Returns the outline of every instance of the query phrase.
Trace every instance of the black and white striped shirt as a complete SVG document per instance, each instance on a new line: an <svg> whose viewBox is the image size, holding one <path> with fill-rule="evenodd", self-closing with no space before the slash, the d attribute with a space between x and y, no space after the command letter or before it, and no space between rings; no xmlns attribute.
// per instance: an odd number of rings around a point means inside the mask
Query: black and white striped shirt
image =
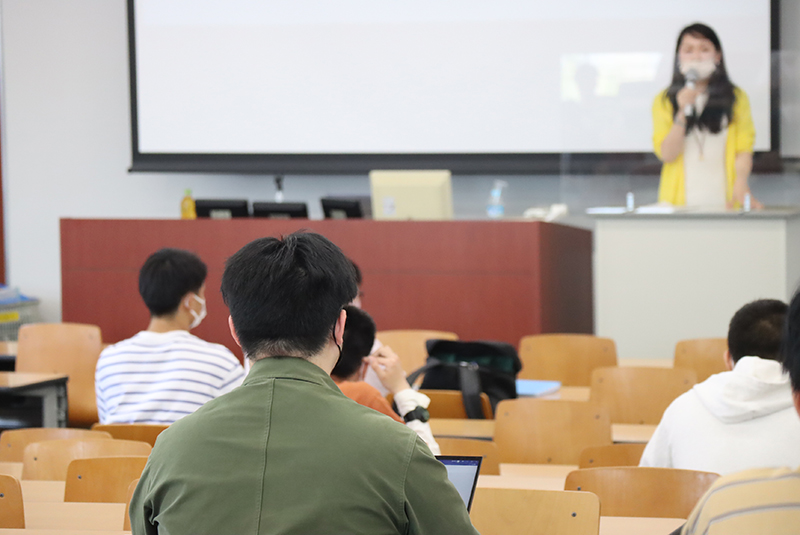
<svg viewBox="0 0 800 535"><path fill-rule="evenodd" d="M171 423L193 412L207 401L230 391L242 383L245 373L237 358L224 346L207 342L185 331L177 330L164 333L143 331L128 339L108 347L102 352L97 364L95 379L98 412L100 423Z"/></svg>

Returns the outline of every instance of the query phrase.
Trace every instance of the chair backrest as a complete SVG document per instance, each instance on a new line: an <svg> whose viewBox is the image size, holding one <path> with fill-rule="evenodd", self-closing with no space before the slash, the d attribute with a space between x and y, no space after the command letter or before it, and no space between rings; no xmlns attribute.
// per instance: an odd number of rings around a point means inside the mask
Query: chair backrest
<svg viewBox="0 0 800 535"><path fill-rule="evenodd" d="M483 535L521 535L538 534L559 535L595 535L599 534L600 506L599 498L591 493L520 489L482 488L478 487L476 491L470 516L474 527Z"/></svg>
<svg viewBox="0 0 800 535"><path fill-rule="evenodd" d="M32 480L66 480L69 463L76 459L118 456L148 456L152 448L149 444L143 442L123 440L90 440L70 439L68 440L53 440L31 443L25 448L23 460L23 479Z"/></svg>
<svg viewBox="0 0 800 535"><path fill-rule="evenodd" d="M428 410L432 418L467 418L461 391L451 390L433 390L425 389L419 391L428 396L431 401ZM489 419L493 418L491 403L487 394L482 392L480 395L484 418Z"/></svg>
<svg viewBox="0 0 800 535"><path fill-rule="evenodd" d="M611 425L607 411L599 405L590 402L555 400L517 399L501 401L497 408L494 441L500 449L500 461L504 463L559 464L577 464L582 450L587 447L612 444Z"/></svg>
<svg viewBox="0 0 800 535"><path fill-rule="evenodd" d="M67 472L64 502L89 502L126 503L129 484L140 477L147 461L148 456L119 456L117 457L104 457L77 459L70 462Z"/></svg>
<svg viewBox="0 0 800 535"><path fill-rule="evenodd" d="M0 475L0 529L25 529L24 512L22 493L20 483L15 477L8 475Z"/></svg>
<svg viewBox="0 0 800 535"><path fill-rule="evenodd" d="M124 515L124 520L123 531L131 531L130 514L130 504L135 490L139 482L139 479L134 479L129 485L127 493L125 514Z"/></svg>
<svg viewBox="0 0 800 535"><path fill-rule="evenodd" d="M720 475L714 473L663 468L627 467L606 467L575 470L567 475L564 490L580 490L594 493L600 498L602 516L610 516L674 518L687 518L698 501Z"/></svg>
<svg viewBox="0 0 800 535"><path fill-rule="evenodd" d="M145 442L153 446L159 434L169 426L158 424L94 424L92 427L93 430L103 431L110 434L113 438L118 439L131 440Z"/></svg>
<svg viewBox="0 0 800 535"><path fill-rule="evenodd" d="M596 368L592 373L590 399L605 407L609 412L612 423L629 424L658 424L665 410L674 399L691 388L697 382L694 371L680 368L628 367Z"/></svg>
<svg viewBox="0 0 800 535"><path fill-rule="evenodd" d="M382 344L390 347L399 357L404 370L409 373L421 367L425 364L428 355L425 343L430 339L458 340L457 334L450 332L427 330L388 330L376 332L376 337Z"/></svg>
<svg viewBox="0 0 800 535"><path fill-rule="evenodd" d="M499 462L499 450L497 446L493 441L485 440L462 438L451 438L437 437L436 440L440 448L442 455L475 456L482 456L483 460L481 464L480 474L491 475L500 475Z"/></svg>
<svg viewBox="0 0 800 535"><path fill-rule="evenodd" d="M579 468L589 468L623 466L638 466L643 452L647 443L625 443L623 444L615 444L603 446L598 446L585 448L582 452L579 461Z"/></svg>
<svg viewBox="0 0 800 535"><path fill-rule="evenodd" d="M589 386L591 373L594 368L617 365L617 359L615 342L609 338L603 338L585 334L542 334L523 337L520 341L519 354L523 366L518 376L521 379L550 380L560 381L564 386Z"/></svg>
<svg viewBox="0 0 800 535"><path fill-rule="evenodd" d="M25 324L19 330L16 372L55 373L69 376L67 389L69 426L88 427L97 420L96 396L94 380L96 364L101 351L101 332L99 326L70 323L47 324L43 323Z"/></svg>
<svg viewBox="0 0 800 535"><path fill-rule="evenodd" d="M113 439L112 435L103 431L69 428L26 428L22 429L7 430L0 433L0 462L22 462L25 447L30 443L48 440L69 439Z"/></svg>
<svg viewBox="0 0 800 535"><path fill-rule="evenodd" d="M692 339L679 341L676 345L674 359L674 367L694 370L697 376L697 381L701 382L714 374L726 371L723 355L727 348L727 338L704 338L702 339Z"/></svg>

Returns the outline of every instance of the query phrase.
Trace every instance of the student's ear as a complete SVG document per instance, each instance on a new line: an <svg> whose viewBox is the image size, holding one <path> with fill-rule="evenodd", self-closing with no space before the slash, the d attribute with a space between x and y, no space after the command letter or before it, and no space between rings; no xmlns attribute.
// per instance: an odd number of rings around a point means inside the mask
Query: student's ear
<svg viewBox="0 0 800 535"><path fill-rule="evenodd" d="M234 340L239 347L241 347L241 345L232 320L232 318L229 314L228 323L231 335Z"/></svg>
<svg viewBox="0 0 800 535"><path fill-rule="evenodd" d="M793 396L795 408L798 413L798 416L800 416L800 391L793 391Z"/></svg>
<svg viewBox="0 0 800 535"><path fill-rule="evenodd" d="M724 353L723 352L723 357L727 371L732 371L734 367L734 363L731 355L729 350L726 349Z"/></svg>
<svg viewBox="0 0 800 535"><path fill-rule="evenodd" d="M335 343L340 347L343 343L343 337L347 314L345 310L342 309L335 325L334 330L334 335Z"/></svg>

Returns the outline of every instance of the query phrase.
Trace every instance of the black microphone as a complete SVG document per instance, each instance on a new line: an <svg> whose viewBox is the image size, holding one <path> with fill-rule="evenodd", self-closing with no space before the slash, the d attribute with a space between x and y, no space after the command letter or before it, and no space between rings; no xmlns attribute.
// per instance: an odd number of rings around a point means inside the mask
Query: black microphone
<svg viewBox="0 0 800 535"><path fill-rule="evenodd" d="M689 69L685 75L685 88L696 89L696 83L699 77L697 70L693 69ZM684 109L684 113L686 117L688 117L694 114L694 106L691 104L687 104Z"/></svg>

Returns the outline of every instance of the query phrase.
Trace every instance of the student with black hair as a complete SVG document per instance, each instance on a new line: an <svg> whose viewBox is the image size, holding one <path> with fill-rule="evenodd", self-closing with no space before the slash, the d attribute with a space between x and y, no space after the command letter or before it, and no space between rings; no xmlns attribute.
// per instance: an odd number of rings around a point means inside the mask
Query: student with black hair
<svg viewBox="0 0 800 535"><path fill-rule="evenodd" d="M652 109L654 130L653 139L655 153L663 162L658 200L676 205L741 207L750 193L748 179L752 168L755 133L748 97L740 88L733 85L727 74L721 43L713 29L704 24L696 23L683 28L678 37L671 85L656 97ZM752 208L761 207L761 203L752 198Z"/></svg>
<svg viewBox="0 0 800 535"><path fill-rule="evenodd" d="M340 359L347 316L344 309L357 295L354 269L339 248L319 234L299 232L280 238L262 238L249 243L228 259L222 279L222 294L230 310L231 333L253 365L242 386L204 405L199 410L175 423L159 436L129 505L132 531L136 535L167 533L172 535L193 534L400 534L475 535L464 503L449 479L445 468L411 429L345 397L329 375Z"/></svg>
<svg viewBox="0 0 800 535"><path fill-rule="evenodd" d="M764 299L745 304L731 319L728 332L728 349L723 356L729 371L714 375L677 398L666 410L642 456L640 466L647 466L699 470L726 474L750 468L779 465L797 466L800 462L800 422L794 409L789 377L782 369L781 337L788 306L783 301Z"/></svg>
<svg viewBox="0 0 800 535"><path fill-rule="evenodd" d="M404 422L422 438L434 454L440 454L440 449L434 438L428 422L428 408L430 400L427 396L412 389L407 381L398 356L387 346L381 346L372 352L375 339L376 327L374 322L368 314L355 306L351 305L344 308L347 314L341 356L330 376L345 395L356 402L385 414L401 424ZM367 369L372 369L385 388L392 393L395 404L400 414L394 411L384 396L374 387L366 383L363 379Z"/></svg>
<svg viewBox="0 0 800 535"><path fill-rule="evenodd" d="M102 352L96 366L95 388L100 423L129 423L170 424L182 417L193 412L207 401L227 392L241 384L245 374L237 358L224 346L207 342L188 332L198 326L206 315L205 290L206 266L196 255L184 250L165 248L151 255L141 268L139 276L140 294L151 315L148 327L131 338L110 346Z"/></svg>

